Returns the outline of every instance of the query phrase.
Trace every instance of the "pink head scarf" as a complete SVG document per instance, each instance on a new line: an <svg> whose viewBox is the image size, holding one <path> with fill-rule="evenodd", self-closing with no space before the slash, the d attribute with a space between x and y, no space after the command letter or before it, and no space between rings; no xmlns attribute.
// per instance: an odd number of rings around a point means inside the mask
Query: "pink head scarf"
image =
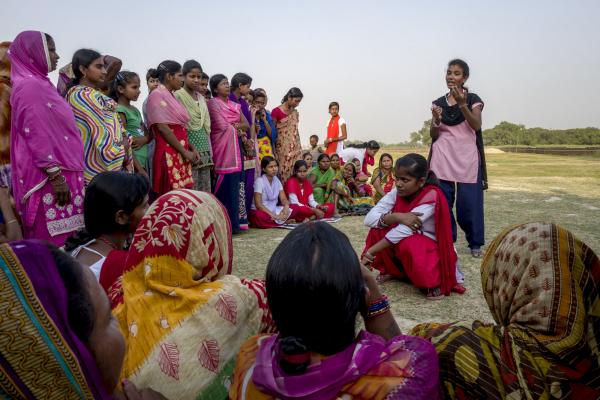
<svg viewBox="0 0 600 400"><path fill-rule="evenodd" d="M71 108L59 94L47 76L50 68L50 60L45 33L37 31L24 31L19 34L12 43L8 51L11 62L11 79L12 83L11 104L12 108L11 127L11 146L12 182L15 199L19 208L25 195L31 196L28 208L36 209L40 199L33 192L38 192L47 176L45 169L57 166L64 171L83 171L84 163L84 155L80 132L77 127ZM21 214L28 214L24 209L20 209Z"/></svg>

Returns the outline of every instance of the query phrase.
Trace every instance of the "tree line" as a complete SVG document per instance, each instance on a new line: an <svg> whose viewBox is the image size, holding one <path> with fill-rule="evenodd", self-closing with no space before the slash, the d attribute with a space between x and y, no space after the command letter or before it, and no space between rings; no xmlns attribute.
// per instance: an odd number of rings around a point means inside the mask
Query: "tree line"
<svg viewBox="0 0 600 400"><path fill-rule="evenodd" d="M524 125L503 121L492 128L483 130L484 145L501 146L505 145L520 146L563 145L600 145L600 129L595 127L577 128L560 130L537 127L528 128ZM410 133L409 140L395 145L403 146L429 146L431 143L429 132L431 124L431 120L425 120L421 129Z"/></svg>

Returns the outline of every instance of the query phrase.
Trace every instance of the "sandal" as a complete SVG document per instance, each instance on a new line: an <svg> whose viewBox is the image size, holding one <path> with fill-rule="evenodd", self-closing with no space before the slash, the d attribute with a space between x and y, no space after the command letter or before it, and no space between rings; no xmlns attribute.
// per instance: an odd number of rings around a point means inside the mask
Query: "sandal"
<svg viewBox="0 0 600 400"><path fill-rule="evenodd" d="M471 256L474 258L482 258L483 256L483 251L479 248L475 248L477 249L471 249Z"/></svg>
<svg viewBox="0 0 600 400"><path fill-rule="evenodd" d="M443 298L444 296L441 291L439 287L431 289L429 289L427 290L426 299L429 300L439 300Z"/></svg>
<svg viewBox="0 0 600 400"><path fill-rule="evenodd" d="M462 285L462 284L458 283L450 290L453 292L455 292L461 295L465 293L467 289Z"/></svg>

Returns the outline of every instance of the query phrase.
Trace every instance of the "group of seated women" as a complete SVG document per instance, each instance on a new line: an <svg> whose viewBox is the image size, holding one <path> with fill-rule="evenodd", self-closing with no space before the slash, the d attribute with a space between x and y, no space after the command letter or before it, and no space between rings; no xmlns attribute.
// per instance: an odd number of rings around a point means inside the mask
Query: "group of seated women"
<svg viewBox="0 0 600 400"><path fill-rule="evenodd" d="M100 273L100 285L93 273L61 250L38 241L18 241L0 246L0 388L4 397L20 399L44 398L147 399L405 399L598 398L600 394L599 340L600 322L600 261L592 250L563 228L550 223L531 223L507 228L492 242L481 266L483 293L496 323L466 322L417 325L408 336L400 332L385 296L368 267L360 263L346 235L326 223L306 223L292 231L275 250L266 268L266 282L241 280L230 274L232 264L231 231L223 206L210 194L181 189L162 196L140 221L129 251L112 251ZM364 329L356 330L359 318Z"/></svg>

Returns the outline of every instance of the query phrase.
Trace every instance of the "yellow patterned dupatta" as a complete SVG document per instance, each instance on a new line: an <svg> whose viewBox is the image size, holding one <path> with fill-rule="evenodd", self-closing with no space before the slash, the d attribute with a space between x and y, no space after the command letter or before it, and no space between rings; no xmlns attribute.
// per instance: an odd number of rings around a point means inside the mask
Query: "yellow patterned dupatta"
<svg viewBox="0 0 600 400"><path fill-rule="evenodd" d="M600 398L600 355L598 344L600 337L600 261L594 252L567 230L551 223L529 223L507 229L492 242L482 263L481 274L484 295L497 325L485 325L480 322L453 324L424 324L416 327L411 333L431 339L440 357L441 380L448 398L457 399L592 399Z"/></svg>
<svg viewBox="0 0 600 400"><path fill-rule="evenodd" d="M70 326L68 315L68 294L55 262L47 245L40 241L27 240L0 245L0 399L112 399L103 387L100 372L90 350Z"/></svg>
<svg viewBox="0 0 600 400"><path fill-rule="evenodd" d="M232 372L236 354L244 340L262 329L266 310L265 292L260 282L242 283L239 278L231 275L232 255L231 227L224 208L211 194L189 190L177 190L161 196L148 211L138 227L125 263L125 272L109 291L114 303L118 304L114 309L127 343L127 350L122 375L140 387L151 387L172 399L225 398L227 394L225 382Z"/></svg>

